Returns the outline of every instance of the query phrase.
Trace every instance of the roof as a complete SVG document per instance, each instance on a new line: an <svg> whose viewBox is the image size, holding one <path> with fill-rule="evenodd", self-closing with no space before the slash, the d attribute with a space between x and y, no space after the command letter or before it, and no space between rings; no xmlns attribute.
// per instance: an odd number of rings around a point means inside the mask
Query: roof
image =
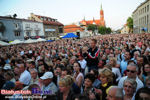
<svg viewBox="0 0 150 100"><path fill-rule="evenodd" d="M10 16L0 16L0 19L8 19L17 20L24 21L33 22L42 23L40 22L27 19L15 18L14 18Z"/></svg>
<svg viewBox="0 0 150 100"><path fill-rule="evenodd" d="M87 21L83 20L79 22L84 25L89 25L95 23L96 25L100 25L101 24L101 20L89 20Z"/></svg>
<svg viewBox="0 0 150 100"><path fill-rule="evenodd" d="M43 20L42 19L43 23L43 24L52 25L65 26L63 24L57 21L53 21L45 20L47 21ZM58 20L50 17L38 15L34 15L37 16L39 18L44 18L49 19Z"/></svg>
<svg viewBox="0 0 150 100"><path fill-rule="evenodd" d="M143 5L149 1L150 0L146 0L138 6L133 12L134 14L138 9L139 8Z"/></svg>
<svg viewBox="0 0 150 100"><path fill-rule="evenodd" d="M83 31L84 29L76 25L72 24L73 25L68 25L64 26L64 33L68 33L73 32L79 31L77 30Z"/></svg>

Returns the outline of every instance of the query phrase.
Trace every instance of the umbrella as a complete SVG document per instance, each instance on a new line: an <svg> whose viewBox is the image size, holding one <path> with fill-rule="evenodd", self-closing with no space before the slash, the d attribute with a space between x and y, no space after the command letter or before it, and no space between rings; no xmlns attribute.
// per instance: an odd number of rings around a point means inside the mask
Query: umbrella
<svg viewBox="0 0 150 100"><path fill-rule="evenodd" d="M63 38L72 38L79 37L73 33L68 33L68 34L62 37Z"/></svg>

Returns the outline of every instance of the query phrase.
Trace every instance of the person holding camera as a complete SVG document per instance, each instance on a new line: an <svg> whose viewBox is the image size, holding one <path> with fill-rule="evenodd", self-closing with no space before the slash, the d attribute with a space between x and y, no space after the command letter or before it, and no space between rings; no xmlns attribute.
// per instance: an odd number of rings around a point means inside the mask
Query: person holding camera
<svg viewBox="0 0 150 100"><path fill-rule="evenodd" d="M95 80L95 76L92 74L88 73L85 77L84 84L83 92L82 93L88 96L90 100L101 100L101 96L102 92L100 89L97 89L93 87L93 84Z"/></svg>

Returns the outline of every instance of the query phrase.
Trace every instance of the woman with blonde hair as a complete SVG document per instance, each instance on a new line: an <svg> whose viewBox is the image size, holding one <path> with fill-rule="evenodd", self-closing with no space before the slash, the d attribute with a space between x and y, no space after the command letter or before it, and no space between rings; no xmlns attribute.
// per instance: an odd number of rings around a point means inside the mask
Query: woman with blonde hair
<svg viewBox="0 0 150 100"><path fill-rule="evenodd" d="M102 100L106 100L107 94L106 92L108 88L112 85L113 81L113 74L111 70L107 68L103 68L100 72L100 77L101 83L100 88L102 91Z"/></svg>
<svg viewBox="0 0 150 100"><path fill-rule="evenodd" d="M73 89L71 89L74 82L74 78L72 76L68 75L64 76L66 77L60 79L59 82L59 90L57 94L57 100L72 100L73 99L73 95L75 95L75 93L71 90Z"/></svg>

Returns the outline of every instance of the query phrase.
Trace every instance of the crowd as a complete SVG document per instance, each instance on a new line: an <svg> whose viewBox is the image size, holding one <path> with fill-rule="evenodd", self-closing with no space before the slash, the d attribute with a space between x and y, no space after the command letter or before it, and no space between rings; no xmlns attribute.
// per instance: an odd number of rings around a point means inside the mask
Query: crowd
<svg viewBox="0 0 150 100"><path fill-rule="evenodd" d="M33 92L26 96L40 96L44 97L44 100L150 100L150 34L142 33L144 34L125 34L103 35L83 38L81 39L62 39L51 42L45 42L29 44L15 45L0 47L0 86L1 90L15 90L13 91L22 90L29 90ZM8 98L11 100L22 100L26 99L29 100L32 98L22 98L26 94L19 93L11 94L12 98ZM4 96L1 92L1 98L6 99L6 93ZM42 98L33 98L38 99L42 100Z"/></svg>

